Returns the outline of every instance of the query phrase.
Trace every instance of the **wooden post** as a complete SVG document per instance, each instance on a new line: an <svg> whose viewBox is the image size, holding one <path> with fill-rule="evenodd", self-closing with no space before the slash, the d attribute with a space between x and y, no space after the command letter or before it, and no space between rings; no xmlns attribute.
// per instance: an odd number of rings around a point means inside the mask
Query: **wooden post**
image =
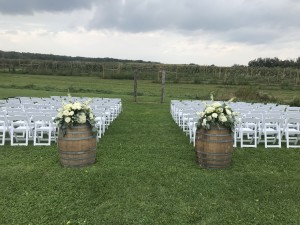
<svg viewBox="0 0 300 225"><path fill-rule="evenodd" d="M134 79L134 102L137 102L137 86L138 76L138 72L139 71L135 70Z"/></svg>
<svg viewBox="0 0 300 225"><path fill-rule="evenodd" d="M102 76L103 80L105 76L105 71L104 73L105 67L103 62L102 67L102 71L103 69L102 74L103 78Z"/></svg>
<svg viewBox="0 0 300 225"><path fill-rule="evenodd" d="M164 93L165 79L165 70L163 70L162 73L162 86L161 99L161 103L164 103Z"/></svg>

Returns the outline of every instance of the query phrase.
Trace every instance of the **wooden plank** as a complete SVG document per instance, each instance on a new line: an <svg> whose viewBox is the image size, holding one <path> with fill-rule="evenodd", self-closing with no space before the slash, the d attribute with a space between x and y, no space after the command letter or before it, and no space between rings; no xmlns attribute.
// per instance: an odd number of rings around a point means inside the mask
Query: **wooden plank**
<svg viewBox="0 0 300 225"><path fill-rule="evenodd" d="M164 103L164 99L165 95L164 93L165 81L165 72L163 69L162 74L162 86L161 99L161 103Z"/></svg>

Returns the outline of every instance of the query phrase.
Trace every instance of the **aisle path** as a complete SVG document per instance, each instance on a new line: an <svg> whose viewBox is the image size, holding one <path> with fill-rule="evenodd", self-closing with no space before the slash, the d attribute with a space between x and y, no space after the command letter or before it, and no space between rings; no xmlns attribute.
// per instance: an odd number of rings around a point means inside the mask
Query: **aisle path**
<svg viewBox="0 0 300 225"><path fill-rule="evenodd" d="M133 103L129 102L124 104L124 108L123 111L119 117L109 128L102 141L101 139L99 144L100 150L100 160L107 164L107 160L111 163L118 163L123 166L133 166L138 167L149 166L150 164L160 166L174 166L174 163L178 163L183 164L179 160L184 160L189 165L194 163L194 154L192 145L189 143L188 139L173 120L170 113L170 105L167 103L163 104L155 103Z"/></svg>

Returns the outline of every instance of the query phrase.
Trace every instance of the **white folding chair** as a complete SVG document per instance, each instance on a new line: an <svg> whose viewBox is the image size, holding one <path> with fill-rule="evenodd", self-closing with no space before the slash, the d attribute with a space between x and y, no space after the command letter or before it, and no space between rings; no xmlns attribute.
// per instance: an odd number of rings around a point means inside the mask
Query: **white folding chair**
<svg viewBox="0 0 300 225"><path fill-rule="evenodd" d="M98 116L96 117L95 118L96 124L95 124L97 131L97 139L99 142L100 137L101 138L105 131L105 125L106 117L104 116Z"/></svg>
<svg viewBox="0 0 300 225"><path fill-rule="evenodd" d="M286 123L284 131L285 131L286 142L287 148L300 148L300 144L298 144L298 143L300 139L300 118L289 118Z"/></svg>
<svg viewBox="0 0 300 225"><path fill-rule="evenodd" d="M241 121L238 128L239 137L242 149L244 147L257 147L259 137L259 133L260 119L254 118L241 118Z"/></svg>
<svg viewBox="0 0 300 225"><path fill-rule="evenodd" d="M6 132L8 132L7 123L6 119L4 115L0 115L0 135L1 141L0 145L4 145L5 143Z"/></svg>
<svg viewBox="0 0 300 225"><path fill-rule="evenodd" d="M282 130L284 122L284 120L279 118L265 118L263 123L263 128L264 140L265 148L274 147L276 147L281 148L281 144ZM271 141L271 145L270 143ZM277 145L276 143L277 141Z"/></svg>
<svg viewBox="0 0 300 225"><path fill-rule="evenodd" d="M9 126L11 143L12 146L19 145L28 145L29 134L30 128L27 116L9 116L8 118L9 122Z"/></svg>
<svg viewBox="0 0 300 225"><path fill-rule="evenodd" d="M52 125L52 118L49 116L44 116L36 115L31 118L31 120L33 123L33 144L34 146L41 145L51 146L52 134L55 128Z"/></svg>

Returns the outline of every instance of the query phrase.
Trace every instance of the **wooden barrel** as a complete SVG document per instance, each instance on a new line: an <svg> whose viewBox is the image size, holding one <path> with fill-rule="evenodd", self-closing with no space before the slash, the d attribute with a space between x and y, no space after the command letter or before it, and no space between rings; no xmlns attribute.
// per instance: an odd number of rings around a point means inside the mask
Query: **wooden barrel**
<svg viewBox="0 0 300 225"><path fill-rule="evenodd" d="M202 167L207 168L225 168L229 166L231 162L233 145L233 138L230 129L223 127L213 126L210 130L206 130L203 134L203 149L200 153L199 162Z"/></svg>
<svg viewBox="0 0 300 225"><path fill-rule="evenodd" d="M196 132L195 143L195 148L197 157L197 161L200 163L199 159L200 159L201 152L203 152L203 144L204 144L203 140L204 136L203 135L205 131L206 130L202 128L198 128Z"/></svg>
<svg viewBox="0 0 300 225"><path fill-rule="evenodd" d="M83 167L94 163L96 158L96 149L97 145L96 134L92 130L91 126L87 125L74 126L71 128L67 128L65 136L62 132L59 132L58 139L58 144L60 159L61 164L66 167Z"/></svg>

